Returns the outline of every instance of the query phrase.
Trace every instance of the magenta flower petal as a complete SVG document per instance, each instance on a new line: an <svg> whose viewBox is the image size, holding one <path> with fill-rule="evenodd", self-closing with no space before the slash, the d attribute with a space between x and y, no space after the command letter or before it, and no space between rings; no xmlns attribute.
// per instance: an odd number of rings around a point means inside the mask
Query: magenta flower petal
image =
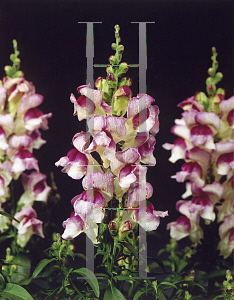
<svg viewBox="0 0 234 300"><path fill-rule="evenodd" d="M34 169L38 171L39 171L38 162L36 158L34 157L30 151L24 148L21 148L16 154L13 159L13 162L12 171L16 173L26 171L24 170L29 170Z"/></svg>
<svg viewBox="0 0 234 300"><path fill-rule="evenodd" d="M122 140L123 140L126 134L126 129L125 125L126 119L122 117L116 117L108 116L105 118L106 122L105 130L109 132L112 136L115 143L117 143Z"/></svg>
<svg viewBox="0 0 234 300"><path fill-rule="evenodd" d="M164 149L169 150L171 150L171 157L169 159L170 162L174 163L178 160L180 159L184 159L185 157L185 151L187 147L187 146L184 139L183 138L179 138L174 141L174 144L172 144L166 143L162 145Z"/></svg>
<svg viewBox="0 0 234 300"><path fill-rule="evenodd" d="M197 110L198 111L204 111L204 106L199 103L196 99L195 96L191 96L193 97L188 98L185 100L179 103L177 106L181 108L185 111Z"/></svg>
<svg viewBox="0 0 234 300"><path fill-rule="evenodd" d="M138 148L138 151L141 157L141 162L145 164L154 165L156 164L156 160L154 156L153 155L154 148L156 141L154 137L153 136L149 136L149 139L142 145Z"/></svg>
<svg viewBox="0 0 234 300"><path fill-rule="evenodd" d="M138 114L138 113L146 108L149 108L151 104L156 100L150 96L146 94L139 94L137 97L133 97L129 102L127 112L127 118L129 119L133 117Z"/></svg>
<svg viewBox="0 0 234 300"><path fill-rule="evenodd" d="M38 106L43 102L44 98L42 95L37 94L33 94L26 97L22 97L22 100L21 98L18 110L18 115L22 114L29 110L30 109L34 108Z"/></svg>
<svg viewBox="0 0 234 300"><path fill-rule="evenodd" d="M113 196L114 188L114 176L113 174L109 172L107 173L103 173L100 171L95 171L92 173L87 173L82 182L83 186L83 187L86 191L89 188L94 188L96 189L103 195L107 202L111 200Z"/></svg>
<svg viewBox="0 0 234 300"><path fill-rule="evenodd" d="M129 189L128 192L127 208L128 207L137 207L139 206L139 202L144 201L149 198L152 197L153 193L153 188L151 184L147 182L145 188L144 185L137 183L132 184Z"/></svg>
<svg viewBox="0 0 234 300"><path fill-rule="evenodd" d="M134 164L138 163L140 159L140 155L137 149L133 148L130 148L126 150L121 152L121 151L116 152L116 157L121 163L126 164Z"/></svg>
<svg viewBox="0 0 234 300"><path fill-rule="evenodd" d="M62 236L63 239L72 239L76 237L85 230L85 224L84 222L79 215L75 215L74 211L66 221L63 222L63 227L65 228L64 232Z"/></svg>
<svg viewBox="0 0 234 300"><path fill-rule="evenodd" d="M5 87L4 86L0 86L0 110L2 111L5 105L6 96L6 92L7 92Z"/></svg>
<svg viewBox="0 0 234 300"><path fill-rule="evenodd" d="M191 229L191 223L189 219L185 216L182 216L178 218L176 222L172 222L167 224L167 229L170 229L170 235L173 239L178 240L180 240L188 236L189 236Z"/></svg>

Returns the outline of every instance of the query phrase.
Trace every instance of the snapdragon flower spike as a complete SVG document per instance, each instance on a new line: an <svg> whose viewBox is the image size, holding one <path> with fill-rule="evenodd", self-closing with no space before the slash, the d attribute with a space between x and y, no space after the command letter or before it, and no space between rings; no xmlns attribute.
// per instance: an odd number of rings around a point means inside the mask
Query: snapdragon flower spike
<svg viewBox="0 0 234 300"><path fill-rule="evenodd" d="M234 197L233 193L234 163L234 157L233 153L234 145L234 95L226 101L224 97L225 93L223 89L216 90L215 84L221 79L222 75L216 73L217 62L213 54L213 65L208 71L210 76L207 80L207 89L209 96L207 97L204 93L200 92L178 104L184 111L181 119L177 119L171 131L179 137L173 145L167 143L163 145L164 148L173 152L169 160L174 163L179 159L184 159L185 163L182 167L181 171L176 173L173 177L179 182L183 182L187 179L186 186L186 191L182 196L184 199L191 196L193 200L185 201L181 200L177 202L177 210L184 215L175 222L168 224L168 228L172 237L179 239L189 235L190 239L198 243L203 236L203 232L199 225L200 216L202 217L207 225L216 219L216 210L214 210L214 205L217 209L217 223L223 222L220 226L220 236L221 240L219 244L220 255L222 255L226 258L230 255L234 247L232 240L232 235L228 233L232 226L229 223L229 216L234 213ZM189 229L189 221L192 228Z"/></svg>
<svg viewBox="0 0 234 300"><path fill-rule="evenodd" d="M130 90L131 80L125 77L118 83L118 77L127 71L128 66L125 62L117 66L114 65L120 63L123 46L118 44L120 35L116 35L117 39L113 47L116 51L116 55L110 57L111 65L107 67L107 78L98 77L95 83L96 90L92 89L90 85L85 85L78 87L78 91L81 95L77 100L72 93L70 100L74 105L74 115L78 116L79 121L87 119L88 133L82 132L76 133L72 140L74 148L67 156L61 158L55 165L63 167L63 171L73 178L80 179L85 175L82 182L85 192L73 199L74 211L71 215L63 224L65 229L63 238L72 238L84 231L94 242L97 234L97 223L102 221L103 217L102 208L114 197L126 203L126 198L122 198L129 188L127 206L133 206L133 210L121 215L122 226L118 223L116 227L124 227L128 232L138 223L145 223L144 228L148 230L155 230L159 224L159 218L166 216L168 212L158 212L153 209L153 205L149 203L147 222L145 222L144 206L139 213L134 214L134 210L138 210L139 204L143 203L147 198L152 196L153 189L150 183L146 183L147 195L144 191L145 187L138 183L146 176L146 168L139 164L156 165L156 160L153 154L156 139L149 134L156 134L159 130L159 107L150 105L156 100L145 94L140 94L132 99L132 91ZM102 165L97 164L91 154L97 151L102 161ZM117 31L120 26L114 26ZM96 203L100 206L98 210ZM124 117L127 111L127 118Z"/></svg>
<svg viewBox="0 0 234 300"><path fill-rule="evenodd" d="M44 238L44 236L42 226L43 222L37 219L37 215L35 210L29 205L28 206L24 206L21 211L16 213L14 216L14 218L21 222L19 223L13 220L12 225L17 228L18 232L17 239L17 244L24 248L30 239L33 234L39 235L40 237Z"/></svg>

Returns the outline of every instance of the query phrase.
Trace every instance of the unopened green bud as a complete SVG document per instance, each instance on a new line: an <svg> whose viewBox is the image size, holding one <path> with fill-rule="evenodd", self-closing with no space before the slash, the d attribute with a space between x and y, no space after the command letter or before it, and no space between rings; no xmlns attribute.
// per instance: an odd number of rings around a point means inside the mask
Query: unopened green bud
<svg viewBox="0 0 234 300"><path fill-rule="evenodd" d="M217 83L222 80L223 76L224 75L220 72L219 72L215 75L216 83Z"/></svg>
<svg viewBox="0 0 234 300"><path fill-rule="evenodd" d="M107 74L112 73L114 73L114 70L112 66L108 66L106 69Z"/></svg>
<svg viewBox="0 0 234 300"><path fill-rule="evenodd" d="M15 272L18 268L18 266L16 265L11 265L10 268L10 274L9 272L10 277L14 272L15 274Z"/></svg>
<svg viewBox="0 0 234 300"><path fill-rule="evenodd" d="M113 55L112 54L109 58L109 62L113 65L117 65L118 63L118 62L117 58Z"/></svg>
<svg viewBox="0 0 234 300"><path fill-rule="evenodd" d="M100 76L96 79L95 83L95 87L100 90L102 87L102 81L104 78Z"/></svg>
<svg viewBox="0 0 234 300"><path fill-rule="evenodd" d="M68 250L74 251L75 250L75 246L73 245L69 245L68 248Z"/></svg>
<svg viewBox="0 0 234 300"><path fill-rule="evenodd" d="M3 265L2 267L2 271L3 275L8 276L9 274L9 267L7 265Z"/></svg>
<svg viewBox="0 0 234 300"><path fill-rule="evenodd" d="M120 46L117 46L116 50L120 53L122 54L124 50L124 46L122 45L118 45Z"/></svg>
<svg viewBox="0 0 234 300"><path fill-rule="evenodd" d="M203 105L204 109L206 110L208 108L209 104L209 100L205 94L206 93L200 92L195 95L195 99L202 105Z"/></svg>
<svg viewBox="0 0 234 300"><path fill-rule="evenodd" d="M113 50L116 50L117 46L116 43L112 43L111 47L112 47Z"/></svg>
<svg viewBox="0 0 234 300"><path fill-rule="evenodd" d="M9 72L10 72L12 67L8 65L7 64L4 68L4 69L7 75Z"/></svg>
<svg viewBox="0 0 234 300"><path fill-rule="evenodd" d="M120 64L119 67L117 75L120 76L122 74L126 73L128 71L129 67L127 63L125 62L124 62Z"/></svg>

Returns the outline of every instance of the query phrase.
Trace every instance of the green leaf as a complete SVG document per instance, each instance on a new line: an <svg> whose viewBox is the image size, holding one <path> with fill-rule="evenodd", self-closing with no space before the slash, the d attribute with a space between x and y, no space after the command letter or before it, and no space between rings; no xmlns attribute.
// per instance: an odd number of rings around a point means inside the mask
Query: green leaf
<svg viewBox="0 0 234 300"><path fill-rule="evenodd" d="M158 287L162 285L167 285L171 287L173 287L177 289L177 286L175 284L168 282L161 282L158 286Z"/></svg>
<svg viewBox="0 0 234 300"><path fill-rule="evenodd" d="M95 274L91 271L85 268L79 268L81 269L74 270L71 272L74 273L72 274L77 273L83 276L84 278L89 284L93 290L97 298L100 294L99 285L97 279L95 276Z"/></svg>
<svg viewBox="0 0 234 300"><path fill-rule="evenodd" d="M100 223L99 227L98 238L97 236L97 241L99 241L101 237L102 237L104 232L108 229L108 224Z"/></svg>
<svg viewBox="0 0 234 300"><path fill-rule="evenodd" d="M19 223L21 223L19 221L9 214L3 211L0 211L0 214L9 218Z"/></svg>
<svg viewBox="0 0 234 300"><path fill-rule="evenodd" d="M46 265L50 263L50 262L56 260L53 258L51 259L43 259L43 260L39 262L32 275L32 278L35 278L43 269Z"/></svg>
<svg viewBox="0 0 234 300"><path fill-rule="evenodd" d="M103 300L126 300L126 299L122 293L115 287L112 287L112 290L109 289L105 292Z"/></svg>
<svg viewBox="0 0 234 300"><path fill-rule="evenodd" d="M122 244L131 251L134 255L134 256L138 258L138 252L130 243L123 241L121 241Z"/></svg>
<svg viewBox="0 0 234 300"><path fill-rule="evenodd" d="M166 299L163 293L161 292L159 296L159 300L166 300Z"/></svg>
<svg viewBox="0 0 234 300"><path fill-rule="evenodd" d="M181 280L183 281L174 282L173 284L175 285L182 284L195 285L199 287L204 290L205 288L201 285L196 282L188 280Z"/></svg>
<svg viewBox="0 0 234 300"><path fill-rule="evenodd" d="M196 276L196 279L197 281L211 279L209 278L221 277L225 277L226 275L226 270L215 270L217 271L213 271L209 273L203 274Z"/></svg>
<svg viewBox="0 0 234 300"><path fill-rule="evenodd" d="M2 274L0 274L0 290L4 289L5 287L5 280Z"/></svg>
<svg viewBox="0 0 234 300"><path fill-rule="evenodd" d="M6 288L1 292L1 296L5 297L6 299L13 300L33 300L32 296L22 287L16 284L11 283L7 283L6 286Z"/></svg>
<svg viewBox="0 0 234 300"><path fill-rule="evenodd" d="M155 261L163 271L164 273L165 271L165 269L163 261L158 258L159 257L148 257L149 259Z"/></svg>
<svg viewBox="0 0 234 300"><path fill-rule="evenodd" d="M179 264L177 272L179 273L189 264L183 259L181 259Z"/></svg>
<svg viewBox="0 0 234 300"><path fill-rule="evenodd" d="M142 295L147 291L142 291L138 290L136 294L134 296L133 300L138 300L139 299L141 295Z"/></svg>

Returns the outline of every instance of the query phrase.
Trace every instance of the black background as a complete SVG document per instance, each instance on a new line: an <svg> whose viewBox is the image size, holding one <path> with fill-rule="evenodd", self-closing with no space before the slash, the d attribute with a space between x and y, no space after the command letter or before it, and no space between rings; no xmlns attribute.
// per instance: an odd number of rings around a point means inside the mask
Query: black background
<svg viewBox="0 0 234 300"><path fill-rule="evenodd" d="M30 0L0 0L0 76L4 77L4 66L11 63L8 56L13 52L12 40L16 38L20 50L21 68L27 80L33 82L36 88L36 92L44 96L44 102L40 107L44 113L53 112L53 118L49 120L49 130L43 133L42 137L48 141L35 155L38 159L41 172L48 174L53 170L61 198L51 215L51 220L57 222L57 232L63 232L62 221L69 217L72 210L70 200L76 195L82 193L81 181L76 181L61 172L61 168L56 168L54 163L71 149L71 140L74 134L85 129L85 121L79 122L73 114L73 105L70 101L70 94L73 93L78 97L77 87L86 83L86 25L77 22L103 22L94 26L94 63L108 64L108 57L115 52L110 47L115 40L114 33L114 25L119 23L121 40L125 48L122 61L138 64L138 25L130 22L156 22L147 26L147 44L148 58L147 81L147 93L156 99L155 103L160 107L160 131L156 137L157 141L155 153L158 165L148 168L147 180L154 186L154 194L151 200L157 210L168 210L170 216L162 220L157 232L161 236L150 240L149 251L156 251L169 237L169 233L165 229L167 223L176 219L175 202L180 199L185 188L185 184L180 184L169 177L179 171L181 162L175 164L169 163L170 151L163 150L162 145L166 142L173 143L175 136L170 133L175 118L180 118L181 109L176 107L178 103L200 91L206 91L205 81L208 76L207 71L211 64L211 47L216 46L218 54L219 70L225 75L219 87L226 89L226 100L233 94L233 1L175 1L171 0L151 1L115 1L65 0L48 1ZM135 97L138 91L138 70L131 67L127 75L133 78L132 90ZM95 68L94 79L100 76L105 77L105 68Z"/></svg>

